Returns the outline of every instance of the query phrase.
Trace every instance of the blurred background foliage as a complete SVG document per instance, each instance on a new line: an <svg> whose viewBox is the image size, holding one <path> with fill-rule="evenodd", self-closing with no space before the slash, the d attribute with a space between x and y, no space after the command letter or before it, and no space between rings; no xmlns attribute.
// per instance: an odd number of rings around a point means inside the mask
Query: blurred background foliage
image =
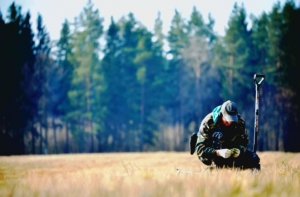
<svg viewBox="0 0 300 197"><path fill-rule="evenodd" d="M206 22L195 6L189 18L183 18L179 12L175 11L168 34L163 33L163 23L158 13L153 30L149 30L130 13L116 22L112 17L109 27L104 30L102 13L89 1L74 21L65 21L61 29L60 39L56 41L51 40L40 14L37 19L37 29L33 31L30 12L22 13L22 8L14 3L8 8L8 16L4 17L0 11L0 91L0 155L31 154L126 151L184 151L188 149L188 141L190 134L197 131L202 118L216 106L229 99L235 101L239 106L239 111L246 121L246 126L251 140L253 134L255 89L253 79L254 73L262 73L267 76L262 88L259 142L258 150L300 151L299 99L300 85L297 79L300 66L300 10L292 0L282 5L277 2L269 13L263 13L259 16L252 16L249 22L244 6L236 4L233 8L224 37L219 35L214 30L214 20L210 15Z"/></svg>

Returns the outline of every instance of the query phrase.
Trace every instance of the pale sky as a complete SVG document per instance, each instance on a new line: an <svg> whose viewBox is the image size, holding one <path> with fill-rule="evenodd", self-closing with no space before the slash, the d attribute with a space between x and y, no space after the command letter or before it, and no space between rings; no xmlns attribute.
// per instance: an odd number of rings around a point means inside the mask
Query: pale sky
<svg viewBox="0 0 300 197"><path fill-rule="evenodd" d="M251 14L258 16L264 11L269 12L275 3L279 1L283 3L287 0L92 0L96 8L98 8L101 16L104 18L104 26L107 30L112 15L116 21L130 12L132 12L138 21L145 25L151 32L154 26L154 22L159 11L163 20L164 32L167 33L169 29L171 21L174 15L176 9L180 12L185 19L188 20L192 11L193 6L197 7L206 22L209 12L215 20L214 31L223 36L235 1L240 5L243 3L246 9L248 17ZM88 0L15 0L16 4L21 6L23 14L29 10L32 16L31 21L33 25L32 29L36 29L35 24L38 12L42 15L46 27L52 40L58 40L63 21L67 18L69 22L73 22L75 17L79 15ZM14 0L0 0L0 9L5 19L7 15L7 9ZM298 6L300 0L295 0Z"/></svg>

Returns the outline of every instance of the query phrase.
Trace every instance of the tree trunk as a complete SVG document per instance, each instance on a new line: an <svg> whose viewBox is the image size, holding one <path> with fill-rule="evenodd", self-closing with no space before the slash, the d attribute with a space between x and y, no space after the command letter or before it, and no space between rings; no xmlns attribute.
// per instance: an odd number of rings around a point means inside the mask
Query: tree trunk
<svg viewBox="0 0 300 197"><path fill-rule="evenodd" d="M90 76L88 76L86 80L87 91L86 96L86 112L88 115L87 120L84 120L83 123L83 131L86 131L86 122L87 124L87 125L90 130L91 138L90 137L91 143L90 152L94 152L94 141L93 128L92 123L93 125L93 115L91 109L91 102L92 84L92 80Z"/></svg>
<svg viewBox="0 0 300 197"><path fill-rule="evenodd" d="M94 134L93 127L93 123L90 119L90 123L89 124L91 125L89 125L91 132L91 148L90 152L92 152L93 154L94 150Z"/></svg>
<svg viewBox="0 0 300 197"><path fill-rule="evenodd" d="M195 108L195 117L196 119L194 120L196 124L199 121L200 117L200 112L204 111L202 110L202 106L200 105L201 101L200 100L200 88L199 90L200 84L199 79L200 81L200 75L198 78L196 75L195 86L195 95L196 93L195 106L194 104Z"/></svg>
<svg viewBox="0 0 300 197"><path fill-rule="evenodd" d="M43 130L41 125L39 122L39 132L40 136L39 134L40 142L39 147L40 151L39 149L40 154L43 154Z"/></svg>
<svg viewBox="0 0 300 197"><path fill-rule="evenodd" d="M65 149L65 153L69 153L69 125L70 124L66 123L66 140Z"/></svg>
<svg viewBox="0 0 300 197"><path fill-rule="evenodd" d="M45 145L44 154L48 154L48 123L47 118L46 116L45 130Z"/></svg>
<svg viewBox="0 0 300 197"><path fill-rule="evenodd" d="M228 84L229 82L228 88L230 97L234 96L233 95L233 90L232 92L233 88L233 78L234 72L233 68L234 64L234 57L232 54L230 57L230 62L229 75Z"/></svg>
<svg viewBox="0 0 300 197"><path fill-rule="evenodd" d="M141 97L140 114L140 133L138 137L140 140L141 138L140 145L139 147L138 147L141 152L143 148L142 148L144 144L143 136L144 124L144 117L145 111L144 113L145 107L145 86L143 82L141 85Z"/></svg>
<svg viewBox="0 0 300 197"><path fill-rule="evenodd" d="M181 74L182 72L183 74L183 68L180 68L179 79L179 90L180 98L178 99L180 99L179 103L180 101L179 108L179 129L178 127L179 133L182 133L183 132L184 118L184 101L183 94L184 96L183 92L185 87L184 86L183 78ZM174 150L172 150L173 152L176 148L177 147L173 148Z"/></svg>
<svg viewBox="0 0 300 197"><path fill-rule="evenodd" d="M32 152L30 153L35 154L35 139L36 135L35 133L35 129L32 122L31 125L32 123L31 127L31 131L32 139L31 144L32 142L31 146L32 144Z"/></svg>
<svg viewBox="0 0 300 197"><path fill-rule="evenodd" d="M53 116L52 121L53 133L54 131L53 135L54 133L54 152L57 153L58 153L57 148L57 137L56 133L57 135L56 130L55 118Z"/></svg>

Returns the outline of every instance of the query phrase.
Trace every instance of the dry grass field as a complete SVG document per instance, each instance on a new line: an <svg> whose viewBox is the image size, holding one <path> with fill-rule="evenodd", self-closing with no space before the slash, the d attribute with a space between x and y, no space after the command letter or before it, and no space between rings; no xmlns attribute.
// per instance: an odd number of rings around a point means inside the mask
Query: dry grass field
<svg viewBox="0 0 300 197"><path fill-rule="evenodd" d="M200 163L195 155L193 157L186 152L182 153L156 152L158 153L127 153L105 154L91 154L36 156L22 156L0 157L0 196L119 196L143 196L147 197L156 196L181 196L185 197L194 196L207 196L211 197L218 196L284 196L288 197L295 196L300 196L300 153L289 153L269 152L259 153L261 158L262 168L261 172L253 172L249 170L242 171L233 169L210 169Z"/></svg>

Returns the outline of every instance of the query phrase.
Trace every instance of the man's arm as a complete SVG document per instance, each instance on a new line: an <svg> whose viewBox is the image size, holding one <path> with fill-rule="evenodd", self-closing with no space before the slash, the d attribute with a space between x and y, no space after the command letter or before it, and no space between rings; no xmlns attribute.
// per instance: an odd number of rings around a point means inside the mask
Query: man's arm
<svg viewBox="0 0 300 197"><path fill-rule="evenodd" d="M216 156L216 150L212 147L212 143L210 139L206 138L202 135L200 134L198 137L196 145L196 149L198 157L202 157L207 159L211 159Z"/></svg>
<svg viewBox="0 0 300 197"><path fill-rule="evenodd" d="M198 137L196 145L196 149L198 157L203 159L209 159L209 160L216 156L216 151L212 146L212 141L211 134L213 131L213 123L212 114L210 113L202 120L198 133Z"/></svg>
<svg viewBox="0 0 300 197"><path fill-rule="evenodd" d="M245 125L245 121L241 118L239 118L238 125L239 134L236 139L235 138L234 144L236 144L236 148L238 148L241 152L245 152L247 149L247 145L248 147L249 140L247 132Z"/></svg>

